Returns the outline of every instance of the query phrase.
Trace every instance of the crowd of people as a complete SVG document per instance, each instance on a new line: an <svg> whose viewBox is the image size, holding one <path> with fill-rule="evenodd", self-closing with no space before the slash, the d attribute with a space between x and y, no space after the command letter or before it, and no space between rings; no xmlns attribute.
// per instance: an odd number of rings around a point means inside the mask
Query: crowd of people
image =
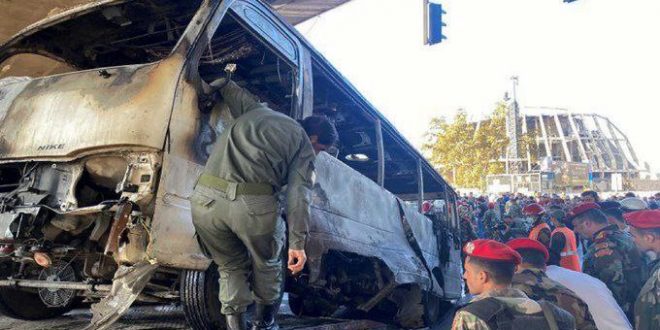
<svg viewBox="0 0 660 330"><path fill-rule="evenodd" d="M459 310L454 319L453 329L499 329L538 325L542 329L660 329L660 209L660 193L642 198L630 192L622 196L614 195L602 200L595 191L585 191L581 195L570 198L553 194L538 194L534 196L507 194L495 197L466 195L459 199L457 210L465 260L465 278L469 292L475 296L468 305Z"/></svg>

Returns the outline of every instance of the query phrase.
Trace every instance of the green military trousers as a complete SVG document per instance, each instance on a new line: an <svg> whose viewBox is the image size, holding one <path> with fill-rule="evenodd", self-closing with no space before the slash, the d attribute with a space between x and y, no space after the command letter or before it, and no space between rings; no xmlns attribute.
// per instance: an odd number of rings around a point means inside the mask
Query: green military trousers
<svg viewBox="0 0 660 330"><path fill-rule="evenodd" d="M190 197L192 210L193 222L202 248L217 265L220 276L220 288L219 299L222 304L222 314L243 313L252 302L271 305L279 302L283 279L282 252L285 236L285 224L279 213L277 198L272 195L237 195L221 191L198 184Z"/></svg>

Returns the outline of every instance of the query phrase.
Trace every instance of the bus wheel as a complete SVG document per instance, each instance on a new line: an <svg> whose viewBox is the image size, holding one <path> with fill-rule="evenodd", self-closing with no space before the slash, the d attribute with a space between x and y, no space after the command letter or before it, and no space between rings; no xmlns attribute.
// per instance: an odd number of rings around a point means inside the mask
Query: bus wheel
<svg viewBox="0 0 660 330"><path fill-rule="evenodd" d="M219 276L216 265L213 264L205 271L184 270L181 277L180 292L181 300L186 320L193 330L205 330L226 329L225 319L221 312L221 304L219 300Z"/></svg>

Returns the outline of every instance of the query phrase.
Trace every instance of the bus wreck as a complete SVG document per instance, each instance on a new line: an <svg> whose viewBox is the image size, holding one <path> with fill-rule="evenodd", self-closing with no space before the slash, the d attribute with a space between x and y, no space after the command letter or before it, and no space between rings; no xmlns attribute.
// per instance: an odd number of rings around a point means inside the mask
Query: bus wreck
<svg viewBox="0 0 660 330"><path fill-rule="evenodd" d="M165 303L180 302L193 329L223 328L218 297L218 273L199 247L191 220L189 197L216 138L232 119L223 101L205 93L209 82L223 76L228 63L236 66L232 79L268 103L271 108L299 120L312 114L314 108L323 108L336 125L341 139L333 154L322 153L317 159L306 267L301 276L286 278L291 308L297 315L331 315L340 305L409 328L427 326L439 318L449 303L461 297L461 266L454 190L369 102L290 26L266 5L256 0L207 0L203 1L139 0L131 1L99 1L55 15L24 29L0 48L0 114L0 314L24 320L46 319L66 313L81 300L97 302L93 326L102 327L119 318L134 300ZM19 66L29 58L48 62L58 74L46 76L8 77L22 72ZM423 199L445 205L429 216L419 213Z"/></svg>

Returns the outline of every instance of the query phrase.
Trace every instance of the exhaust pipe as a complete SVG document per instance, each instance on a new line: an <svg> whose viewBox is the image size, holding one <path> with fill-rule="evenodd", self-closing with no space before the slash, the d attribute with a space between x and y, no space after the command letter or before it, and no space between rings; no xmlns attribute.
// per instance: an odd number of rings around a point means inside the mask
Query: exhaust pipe
<svg viewBox="0 0 660 330"><path fill-rule="evenodd" d="M0 280L0 287L11 287L34 288L62 289L106 292L111 290L112 286L111 284L92 284L81 282L67 282L63 281L61 282L17 279L15 280Z"/></svg>

